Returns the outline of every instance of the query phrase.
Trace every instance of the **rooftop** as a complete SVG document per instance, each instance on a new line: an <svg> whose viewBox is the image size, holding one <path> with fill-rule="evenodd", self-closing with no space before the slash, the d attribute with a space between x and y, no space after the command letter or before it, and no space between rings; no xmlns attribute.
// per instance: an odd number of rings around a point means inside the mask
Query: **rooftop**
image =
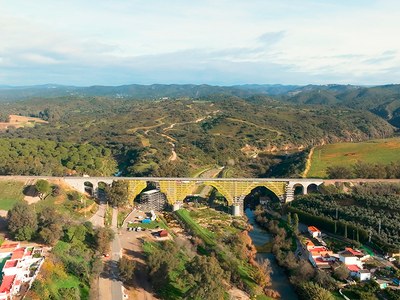
<svg viewBox="0 0 400 300"><path fill-rule="evenodd" d="M3 279L2 283L0 287L0 293L3 293L11 291L12 285L16 276L15 275L11 275L9 276L4 276Z"/></svg>
<svg viewBox="0 0 400 300"><path fill-rule="evenodd" d="M320 230L314 226L309 226L308 229L309 231L314 232L320 232Z"/></svg>
<svg viewBox="0 0 400 300"><path fill-rule="evenodd" d="M346 246L345 251L347 251L354 255L355 256L363 256L365 255L361 252L357 250L355 250L349 247L347 247Z"/></svg>
<svg viewBox="0 0 400 300"><path fill-rule="evenodd" d="M364 270L359 270L360 273L366 273L364 274L370 273L370 271L366 269L362 269Z"/></svg>
<svg viewBox="0 0 400 300"><path fill-rule="evenodd" d="M11 252L16 248L19 247L19 243L6 243L8 244L4 244L0 246L0 253L4 253Z"/></svg>
<svg viewBox="0 0 400 300"><path fill-rule="evenodd" d="M347 268L352 272L357 272L361 269L356 265L346 265Z"/></svg>
<svg viewBox="0 0 400 300"><path fill-rule="evenodd" d="M18 260L8 260L5 265L4 268L10 268L14 267L18 264Z"/></svg>
<svg viewBox="0 0 400 300"><path fill-rule="evenodd" d="M17 259L21 259L24 255L25 251L25 248L19 248L15 250L14 250L11 257L11 260Z"/></svg>

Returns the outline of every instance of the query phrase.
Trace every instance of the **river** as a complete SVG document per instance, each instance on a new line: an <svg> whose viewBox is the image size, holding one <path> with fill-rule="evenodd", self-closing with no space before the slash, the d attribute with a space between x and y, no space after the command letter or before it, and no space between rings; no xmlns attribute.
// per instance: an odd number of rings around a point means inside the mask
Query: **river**
<svg viewBox="0 0 400 300"><path fill-rule="evenodd" d="M274 256L272 253L257 253L257 260L269 260L272 271L271 277L271 281L272 285L271 288L279 292L282 300L297 300L298 297L288 279L283 269L278 265ZM253 230L249 232L249 236L250 236L254 244L259 246L263 245L268 242L272 239L272 235L260 227L255 221L255 217L253 211L247 208L245 212L249 220L249 223L253 226Z"/></svg>

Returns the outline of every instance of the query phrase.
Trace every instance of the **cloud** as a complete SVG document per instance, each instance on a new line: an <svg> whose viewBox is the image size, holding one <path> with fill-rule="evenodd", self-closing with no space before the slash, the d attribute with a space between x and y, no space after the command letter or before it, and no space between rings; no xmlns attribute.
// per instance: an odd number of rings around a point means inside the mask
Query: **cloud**
<svg viewBox="0 0 400 300"><path fill-rule="evenodd" d="M0 19L0 39L7 42L0 43L1 84L28 84L52 82L67 84L110 84L168 82L223 83L317 83L338 82L368 84L393 80L398 73L400 62L400 40L394 38L400 25L400 3L390 0L365 0L326 2L306 0L301 3L265 0L243 1L228 0L214 1L189 1L175 0L171 2L157 0L151 1L123 0L116 3L103 0L78 1L74 0L58 3L48 0L39 0L32 3L20 0L1 2Z"/></svg>
<svg viewBox="0 0 400 300"><path fill-rule="evenodd" d="M284 38L285 34L285 32L283 31L280 31L276 32L267 32L258 37L258 41L264 44L269 45L274 44L278 42Z"/></svg>

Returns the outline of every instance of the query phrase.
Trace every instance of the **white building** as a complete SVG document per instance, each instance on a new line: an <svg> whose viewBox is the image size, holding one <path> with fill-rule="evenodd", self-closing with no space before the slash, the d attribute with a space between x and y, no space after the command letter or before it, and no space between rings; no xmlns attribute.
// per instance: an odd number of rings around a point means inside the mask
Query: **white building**
<svg viewBox="0 0 400 300"><path fill-rule="evenodd" d="M19 293L22 283L31 283L37 274L43 261L42 253L42 249L40 248L29 247L15 248L16 244L8 244L2 248L5 249L14 250L7 253L6 251L1 252L3 259L9 258L5 263L3 269L2 268L3 278L0 287L0 300L6 300L13 299L13 296Z"/></svg>
<svg viewBox="0 0 400 300"><path fill-rule="evenodd" d="M321 237L321 231L319 229L314 226L309 226L308 229L309 234L314 238Z"/></svg>
<svg viewBox="0 0 400 300"><path fill-rule="evenodd" d="M360 281L366 281L371 279L371 274L369 270L362 269L357 272L356 277L359 278Z"/></svg>
<svg viewBox="0 0 400 300"><path fill-rule="evenodd" d="M339 255L339 260L348 266L356 266L360 269L364 268L363 267L363 264L361 259L365 256L362 252L355 250L351 248L345 248L345 250L338 253Z"/></svg>

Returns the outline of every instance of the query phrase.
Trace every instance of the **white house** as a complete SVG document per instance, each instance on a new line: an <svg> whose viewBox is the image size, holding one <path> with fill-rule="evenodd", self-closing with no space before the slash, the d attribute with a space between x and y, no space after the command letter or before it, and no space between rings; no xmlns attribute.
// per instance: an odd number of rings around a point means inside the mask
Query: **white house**
<svg viewBox="0 0 400 300"><path fill-rule="evenodd" d="M314 226L309 226L308 229L309 234L314 238L321 237L321 231L319 229Z"/></svg>
<svg viewBox="0 0 400 300"><path fill-rule="evenodd" d="M43 260L42 255L42 249L40 248L28 247L16 248L20 244L8 244L3 247L3 252L1 252L4 258L10 258L5 263L2 270L3 275L3 279L0 286L0 300L5 300L12 299L14 295L20 291L21 285L24 282L32 282L37 274L37 272L40 267ZM37 271L32 274L31 266L35 266Z"/></svg>
<svg viewBox="0 0 400 300"><path fill-rule="evenodd" d="M345 250L338 253L339 255L339 260L348 266L353 265L357 266L360 270L361 269L363 268L363 264L361 260L364 256L364 254L362 252L355 250L351 248L345 248Z"/></svg>
<svg viewBox="0 0 400 300"><path fill-rule="evenodd" d="M364 281L372 279L371 278L371 274L369 270L364 269L357 271L356 277L359 278L360 281Z"/></svg>

